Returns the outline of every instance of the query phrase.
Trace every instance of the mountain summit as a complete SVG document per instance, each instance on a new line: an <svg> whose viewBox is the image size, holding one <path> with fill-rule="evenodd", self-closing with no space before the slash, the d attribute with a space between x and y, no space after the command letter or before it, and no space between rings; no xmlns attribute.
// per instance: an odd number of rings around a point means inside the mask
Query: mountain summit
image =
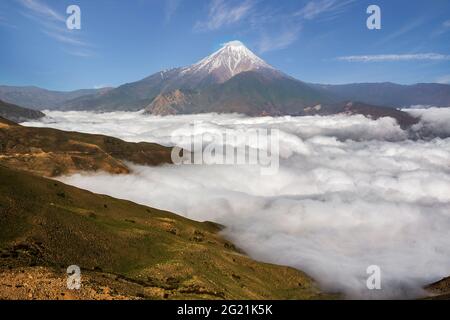
<svg viewBox="0 0 450 320"><path fill-rule="evenodd" d="M202 78L210 76L218 83L222 83L230 79L240 73L250 71L257 71L276 72L276 70L256 55L250 50L240 41L230 41L232 42L225 43L221 49L191 66L183 68L180 75L188 75Z"/></svg>
<svg viewBox="0 0 450 320"><path fill-rule="evenodd" d="M132 111L145 109L146 114L161 115L210 113L240 113L252 116L270 115L274 116L346 113L360 113L378 118L383 115L392 116L408 124L413 121L405 116L396 114L390 109L382 109L369 105L344 103L338 94L331 93L325 88L308 84L282 73L257 56L240 41L231 41L223 45L219 50L190 66L158 72L137 82L126 84L106 92L102 95L89 95L69 101L65 109L108 111L123 110Z"/></svg>
<svg viewBox="0 0 450 320"><path fill-rule="evenodd" d="M124 84L116 88L108 88L97 90L79 90L71 92L55 92L32 87L16 87L0 86L0 100L34 109L84 110L95 111L135 111L145 109L147 113L162 115L213 112L223 113L232 112L244 113L250 115L303 115L312 113L318 105L322 106L317 113L337 112L348 109L345 103L349 101L361 102L367 105L356 109L365 111L368 105L378 105L396 108L414 105L428 105L445 106L450 104L450 85L440 84L427 84L401 85L389 83L378 83L335 85L325 85L306 83L289 76L271 66L255 54L240 41L232 41L224 44L220 49L196 63L189 66L157 72L139 81Z"/></svg>
<svg viewBox="0 0 450 320"><path fill-rule="evenodd" d="M260 58L239 41L231 41L223 45L220 49L193 65L162 71L136 82L125 84L100 96L86 96L67 102L63 109L72 110L86 110L109 111L121 110L132 111L145 109L147 113L162 115L171 114L186 114L212 112L222 113L235 112L251 115L269 115L298 114L303 113L303 108L313 104L331 102L329 95L320 88L314 88L303 82L288 76L273 67Z"/></svg>

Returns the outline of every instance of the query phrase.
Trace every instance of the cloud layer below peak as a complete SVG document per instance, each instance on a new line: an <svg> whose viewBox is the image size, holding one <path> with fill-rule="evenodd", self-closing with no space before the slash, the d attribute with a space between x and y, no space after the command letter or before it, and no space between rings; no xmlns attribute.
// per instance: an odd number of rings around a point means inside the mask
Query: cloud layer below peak
<svg viewBox="0 0 450 320"><path fill-rule="evenodd" d="M362 55L344 56L336 58L337 60L351 62L378 62L401 61L427 60L432 61L446 61L450 60L450 55L441 54L437 53L420 53L418 54L393 54L371 55Z"/></svg>
<svg viewBox="0 0 450 320"><path fill-rule="evenodd" d="M49 112L49 118L43 122L28 123L37 126L50 126L62 129L109 134L130 141L149 141L170 145L169 136L175 131L182 137L192 133L189 129L179 130L186 123L198 122L201 133L215 133L230 130L240 134L248 128L276 128L280 130L280 171L274 176L261 176L258 166L210 166L202 165L149 167L133 166L133 174L125 176L111 176L106 174L78 175L62 178L64 182L94 191L172 211L193 219L215 221L228 226L223 233L254 258L269 262L291 266L305 271L317 279L324 288L343 292L352 297L376 298L415 297L423 295L422 286L450 275L450 138L438 138L412 141L393 119L383 118L375 121L359 116L251 118L239 115L207 115L156 117L124 112L97 114L86 112ZM442 134L450 120L450 109L432 109L410 111L423 119L414 130L425 130ZM366 286L368 265L379 265L382 272L382 290L369 291Z"/></svg>

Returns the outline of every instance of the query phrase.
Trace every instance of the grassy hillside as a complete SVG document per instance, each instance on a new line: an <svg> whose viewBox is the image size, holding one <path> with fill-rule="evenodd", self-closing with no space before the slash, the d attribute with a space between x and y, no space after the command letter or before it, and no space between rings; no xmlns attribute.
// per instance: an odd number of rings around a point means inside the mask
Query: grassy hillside
<svg viewBox="0 0 450 320"><path fill-rule="evenodd" d="M145 165L156 165L164 163L171 163L170 154L170 149L156 144L148 143L131 143L107 136L70 132L47 128L37 128L25 127L0 119L0 163L13 168L26 170L42 176L55 176L83 171L94 171L101 170L112 173L128 173L129 169L123 161L128 161Z"/></svg>
<svg viewBox="0 0 450 320"><path fill-rule="evenodd" d="M101 277L111 291L125 297L155 298L282 299L298 299L325 298L310 278L301 272L290 268L257 262L246 257L220 236L218 224L196 222L171 213L92 193L51 180L0 166L0 280L6 283L10 277L21 275L17 268L35 268L28 271L36 272L36 268L43 267L42 276L52 271L52 280L70 265L75 264L80 266L88 279L87 287L92 286L92 279ZM0 291L0 295L9 289L5 287ZM10 287L11 293L19 288Z"/></svg>

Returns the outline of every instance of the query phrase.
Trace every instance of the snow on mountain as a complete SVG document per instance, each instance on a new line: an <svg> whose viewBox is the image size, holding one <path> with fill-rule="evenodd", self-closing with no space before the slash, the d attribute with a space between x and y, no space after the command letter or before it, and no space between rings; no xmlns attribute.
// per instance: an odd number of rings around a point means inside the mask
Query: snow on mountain
<svg viewBox="0 0 450 320"><path fill-rule="evenodd" d="M209 76L211 76L219 83L225 82L236 75L243 72L250 71L266 71L277 72L275 69L260 58L251 51L240 41L230 41L232 42L225 43L222 48L195 64L184 68L180 73L180 75L187 75L202 78Z"/></svg>

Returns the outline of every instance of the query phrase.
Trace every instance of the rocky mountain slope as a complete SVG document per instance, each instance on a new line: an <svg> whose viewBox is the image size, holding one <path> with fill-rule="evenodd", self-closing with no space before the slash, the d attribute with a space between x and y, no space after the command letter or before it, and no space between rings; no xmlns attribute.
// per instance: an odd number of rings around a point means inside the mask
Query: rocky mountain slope
<svg viewBox="0 0 450 320"><path fill-rule="evenodd" d="M155 114L185 114L207 112L239 112L251 115L272 114L297 114L298 110L312 103L331 102L333 95L323 90L314 88L277 70L258 57L239 41L233 41L225 44L222 48L211 55L190 66L159 72L149 77L137 82L126 84L97 97L82 97L73 100L66 105L66 109L111 111L115 110L140 110L146 108L147 112Z"/></svg>
<svg viewBox="0 0 450 320"><path fill-rule="evenodd" d="M428 299L437 300L450 300L450 277L447 277L440 280L425 287L425 290L431 294L431 297L428 297Z"/></svg>
<svg viewBox="0 0 450 320"><path fill-rule="evenodd" d="M176 114L189 114L215 112L220 113L227 113L234 112L246 114L251 116L270 115L302 115L302 108L319 103L329 103L334 100L326 94L309 88L306 84L288 77L274 77L254 71L249 71L238 74L226 82L212 85L199 91L185 90L178 90L158 95L153 102L146 107L146 113L161 115ZM173 99L174 93L178 94L178 99Z"/></svg>
<svg viewBox="0 0 450 320"><path fill-rule="evenodd" d="M130 172L124 161L128 161L144 165L156 165L166 163L171 163L170 149L156 144L148 143L132 143L123 141L119 139L106 136L63 131L49 128L34 128L21 126L9 121L0 118L0 163L7 166L28 171L39 175L52 177L64 174L69 174L81 171L96 171L100 170L116 174Z"/></svg>
<svg viewBox="0 0 450 320"><path fill-rule="evenodd" d="M21 122L29 120L37 119L41 118L45 116L45 114L39 111L25 108L9 103L0 100L0 117L16 122Z"/></svg>
<svg viewBox="0 0 450 320"><path fill-rule="evenodd" d="M180 76L183 77L190 78L190 82L202 83L207 81L211 83L223 83L229 80L233 77L241 73L251 71L255 71L269 75L278 76L280 77L284 75L265 62L251 51L240 41L232 41L225 44L222 48L193 65L183 68L180 72Z"/></svg>

